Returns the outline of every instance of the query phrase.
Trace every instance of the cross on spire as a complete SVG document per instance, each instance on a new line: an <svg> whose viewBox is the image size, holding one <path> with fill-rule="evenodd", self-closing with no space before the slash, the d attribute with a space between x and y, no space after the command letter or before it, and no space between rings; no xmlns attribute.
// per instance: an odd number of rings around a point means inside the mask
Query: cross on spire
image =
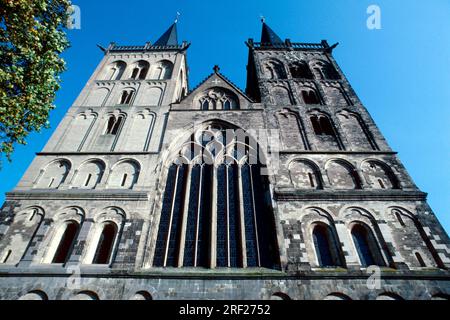
<svg viewBox="0 0 450 320"><path fill-rule="evenodd" d="M179 18L181 15L181 13L180 12L176 12L176 17L174 21L175 25L177 22L178 24Z"/></svg>

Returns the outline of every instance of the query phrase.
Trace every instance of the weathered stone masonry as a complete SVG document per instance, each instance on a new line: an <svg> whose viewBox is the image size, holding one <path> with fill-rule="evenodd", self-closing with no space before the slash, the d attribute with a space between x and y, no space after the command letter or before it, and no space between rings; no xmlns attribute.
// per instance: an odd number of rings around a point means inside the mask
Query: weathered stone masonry
<svg viewBox="0 0 450 320"><path fill-rule="evenodd" d="M0 299L139 299L448 299L450 294L450 240L426 201L426 194L419 190L359 99L331 54L335 47L324 41L314 44L283 41L264 22L261 43L248 39L249 56L246 91L242 91L221 73L219 67L192 91L188 87L187 42L177 43L176 23L155 43L142 46L109 45L101 62L43 150L36 157L14 190L8 193L0 214ZM366 284L374 264L379 267L380 287L372 288ZM274 144L251 134L258 131L277 132ZM225 132L244 132L245 136L227 140Z"/></svg>

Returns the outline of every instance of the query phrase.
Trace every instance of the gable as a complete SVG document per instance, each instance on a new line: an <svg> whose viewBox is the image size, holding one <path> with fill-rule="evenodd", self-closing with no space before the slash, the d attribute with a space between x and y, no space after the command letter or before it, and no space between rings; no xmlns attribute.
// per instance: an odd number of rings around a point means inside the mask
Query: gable
<svg viewBox="0 0 450 320"><path fill-rule="evenodd" d="M175 109L181 109L202 110L203 103L209 104L210 108L207 110L224 110L249 109L253 101L235 85L225 77L219 73L215 72L201 83L192 91L177 105L172 107Z"/></svg>

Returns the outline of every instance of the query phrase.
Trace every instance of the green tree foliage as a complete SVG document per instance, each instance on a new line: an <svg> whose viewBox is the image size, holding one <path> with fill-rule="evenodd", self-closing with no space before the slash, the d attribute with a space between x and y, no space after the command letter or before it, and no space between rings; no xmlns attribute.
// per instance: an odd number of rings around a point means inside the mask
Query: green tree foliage
<svg viewBox="0 0 450 320"><path fill-rule="evenodd" d="M56 107L53 105L56 93L60 86L60 80L59 76L65 69L65 61L59 56L69 45L64 29L68 19L69 0L0 0L0 165L4 156L9 160L16 144L26 144L26 139L29 133L49 127L49 112Z"/></svg>

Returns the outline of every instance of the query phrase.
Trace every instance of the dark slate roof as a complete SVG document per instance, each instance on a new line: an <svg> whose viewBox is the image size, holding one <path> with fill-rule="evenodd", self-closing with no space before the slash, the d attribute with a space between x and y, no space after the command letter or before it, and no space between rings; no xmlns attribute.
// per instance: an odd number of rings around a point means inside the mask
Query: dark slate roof
<svg viewBox="0 0 450 320"><path fill-rule="evenodd" d="M169 28L153 45L156 46L162 46L160 47L167 46L177 46L178 44L177 27L177 23L173 23Z"/></svg>
<svg viewBox="0 0 450 320"><path fill-rule="evenodd" d="M268 44L280 44L284 43L278 35L264 22L263 22L261 39L261 43Z"/></svg>

